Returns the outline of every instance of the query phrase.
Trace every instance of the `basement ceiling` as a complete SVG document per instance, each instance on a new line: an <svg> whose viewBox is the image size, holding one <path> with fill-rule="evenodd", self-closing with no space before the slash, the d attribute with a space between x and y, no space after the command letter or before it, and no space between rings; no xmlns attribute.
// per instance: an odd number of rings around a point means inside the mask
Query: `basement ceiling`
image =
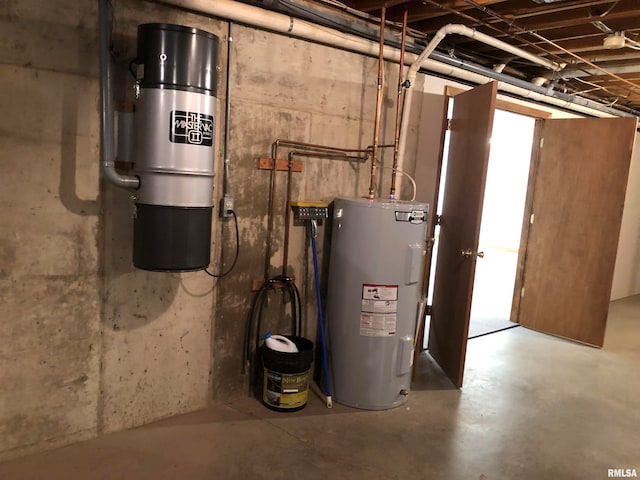
<svg viewBox="0 0 640 480"><path fill-rule="evenodd" d="M378 22L385 5L387 25L400 27L405 10L407 11L409 40L417 44L425 44L440 27L449 24L463 24L541 57L567 65L559 72L553 72L523 59L469 38L453 34L447 36L437 49L441 53L499 71L510 76L548 86L560 92L578 95L625 112L640 116L640 0L448 0L444 1L422 0L390 0L386 1L350 0L317 0L306 3L322 7L324 12L333 10L372 22Z"/></svg>

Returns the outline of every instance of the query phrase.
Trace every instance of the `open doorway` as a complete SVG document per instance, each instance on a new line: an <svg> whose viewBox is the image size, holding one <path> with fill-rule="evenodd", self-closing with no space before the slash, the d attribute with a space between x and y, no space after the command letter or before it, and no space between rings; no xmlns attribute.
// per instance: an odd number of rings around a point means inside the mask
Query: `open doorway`
<svg viewBox="0 0 640 480"><path fill-rule="evenodd" d="M516 326L511 320L512 302L517 269L522 227L530 168L532 145L534 135L535 119L533 118L497 109L495 113L482 214L479 244L479 251L483 253L483 257L477 259L468 339Z"/></svg>
<svg viewBox="0 0 640 480"><path fill-rule="evenodd" d="M479 249L483 257L477 258L468 339L517 326L511 319L512 304L518 263L518 257L529 177L532 147L536 118L496 109L494 119L480 232ZM449 131L445 135L442 171L440 182L437 214L440 215L445 192L449 139ZM437 258L440 226L436 226L432 258ZM432 304L433 282L429 282L428 303ZM436 262L432 262L430 278L434 279ZM448 109L451 114L453 101L450 97ZM429 343L425 334L424 347ZM430 332L427 324L424 332Z"/></svg>

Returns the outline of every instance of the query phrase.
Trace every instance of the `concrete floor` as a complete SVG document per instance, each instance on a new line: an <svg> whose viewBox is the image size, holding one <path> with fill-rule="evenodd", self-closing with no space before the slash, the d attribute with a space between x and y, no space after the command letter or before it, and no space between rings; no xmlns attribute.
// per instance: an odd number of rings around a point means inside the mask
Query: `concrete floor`
<svg viewBox="0 0 640 480"><path fill-rule="evenodd" d="M312 395L305 410L292 414L273 413L249 398L82 443L0 464L0 479L110 479L272 479L510 479L605 479L610 468L634 468L640 473L639 431L640 421L640 295L612 303L604 349L586 347L519 327L469 341L464 389L454 390L426 355L421 360L419 378L406 406L389 411L375 412L355 410L338 405L332 410L325 409L320 399Z"/></svg>

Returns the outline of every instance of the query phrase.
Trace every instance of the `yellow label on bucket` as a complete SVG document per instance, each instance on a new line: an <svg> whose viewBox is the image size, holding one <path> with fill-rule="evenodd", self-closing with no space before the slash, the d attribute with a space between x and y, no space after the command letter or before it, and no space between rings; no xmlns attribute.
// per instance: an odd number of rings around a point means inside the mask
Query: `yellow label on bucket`
<svg viewBox="0 0 640 480"><path fill-rule="evenodd" d="M264 367L263 400L266 404L279 409L290 409L302 407L306 404L308 397L309 370L301 373L288 374L275 372Z"/></svg>

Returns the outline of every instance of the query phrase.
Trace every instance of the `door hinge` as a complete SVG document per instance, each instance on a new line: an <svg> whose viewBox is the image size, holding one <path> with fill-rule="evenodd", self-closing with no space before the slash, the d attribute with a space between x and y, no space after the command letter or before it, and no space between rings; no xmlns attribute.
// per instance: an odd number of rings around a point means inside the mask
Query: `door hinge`
<svg viewBox="0 0 640 480"><path fill-rule="evenodd" d="M432 315L432 305L428 305L426 306L425 315L430 316Z"/></svg>
<svg viewBox="0 0 640 480"><path fill-rule="evenodd" d="M452 119L447 119L446 130L449 130L449 132L452 128Z"/></svg>
<svg viewBox="0 0 640 480"><path fill-rule="evenodd" d="M534 223L535 218L535 214L532 213L530 216L530 224L533 225Z"/></svg>
<svg viewBox="0 0 640 480"><path fill-rule="evenodd" d="M435 224L437 225L441 225L442 221L442 216L440 215L436 215L435 218Z"/></svg>
<svg viewBox="0 0 640 480"><path fill-rule="evenodd" d="M523 287L521 288L520 297L523 298L525 294L525 287Z"/></svg>

